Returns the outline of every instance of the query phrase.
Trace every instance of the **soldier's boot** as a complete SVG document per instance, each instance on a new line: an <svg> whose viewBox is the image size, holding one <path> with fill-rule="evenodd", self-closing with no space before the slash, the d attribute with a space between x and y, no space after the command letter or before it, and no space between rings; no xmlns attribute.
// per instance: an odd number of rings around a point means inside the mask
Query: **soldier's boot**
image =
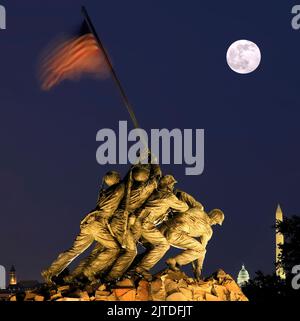
<svg viewBox="0 0 300 321"><path fill-rule="evenodd" d="M94 283L93 284L97 282L97 280L94 274L95 273L93 273L90 271L83 271L84 278L85 277L86 277L90 283L90 284Z"/></svg>
<svg viewBox="0 0 300 321"><path fill-rule="evenodd" d="M52 279L52 277L55 275L51 275L53 274L47 269L46 269L42 271L41 274L47 284L52 284L54 283Z"/></svg>
<svg viewBox="0 0 300 321"><path fill-rule="evenodd" d="M145 269L144 269L140 267L136 267L135 271L138 275L142 276L145 280L150 282L150 280L151 282L153 278L151 273Z"/></svg>
<svg viewBox="0 0 300 321"><path fill-rule="evenodd" d="M135 270L133 269L132 269L128 271L124 274L124 278L133 279L136 274Z"/></svg>
<svg viewBox="0 0 300 321"><path fill-rule="evenodd" d="M174 271L180 271L180 269L177 265L177 263L175 259L173 258L169 258L166 262L170 269Z"/></svg>
<svg viewBox="0 0 300 321"><path fill-rule="evenodd" d="M116 283L120 281L121 278L118 278L116 279L109 276L105 277L105 284L110 288L111 288L115 287Z"/></svg>
<svg viewBox="0 0 300 321"><path fill-rule="evenodd" d="M65 276L63 279L65 283L70 284L74 283L75 279L72 275L67 275L69 276Z"/></svg>

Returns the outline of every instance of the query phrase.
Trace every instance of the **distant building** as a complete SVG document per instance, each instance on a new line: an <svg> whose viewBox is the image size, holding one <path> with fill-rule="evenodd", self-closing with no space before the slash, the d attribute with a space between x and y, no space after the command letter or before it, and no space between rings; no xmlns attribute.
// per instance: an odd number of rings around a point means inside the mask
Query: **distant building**
<svg viewBox="0 0 300 321"><path fill-rule="evenodd" d="M6 271L4 266L0 265L0 290L2 289L6 289Z"/></svg>
<svg viewBox="0 0 300 321"><path fill-rule="evenodd" d="M14 266L12 266L9 273L9 285L7 289L8 291L12 293L23 292L33 290L38 288L42 285L36 280L25 280L17 281L17 279L16 270Z"/></svg>
<svg viewBox="0 0 300 321"><path fill-rule="evenodd" d="M17 280L15 266L14 268L13 264L10 270L9 277L9 286L16 286L17 284Z"/></svg>
<svg viewBox="0 0 300 321"><path fill-rule="evenodd" d="M238 275L237 282L240 287L244 286L250 279L250 277L248 271L246 270L244 265L242 265L242 269L239 271Z"/></svg>
<svg viewBox="0 0 300 321"><path fill-rule="evenodd" d="M6 275L5 270L1 265L0 267L0 284L4 285L1 289L1 285L0 287L0 301L5 301L9 300L11 296L20 294L22 295L23 294L27 291L38 290L41 286L41 284L36 280L22 280L18 282L15 268L12 266L9 273L9 284L7 288L5 288L5 284L1 283L2 279L6 281Z"/></svg>
<svg viewBox="0 0 300 321"><path fill-rule="evenodd" d="M36 280L21 280L23 281L19 281L17 285L18 289L22 291L30 291L36 289L37 289L41 286L39 282Z"/></svg>

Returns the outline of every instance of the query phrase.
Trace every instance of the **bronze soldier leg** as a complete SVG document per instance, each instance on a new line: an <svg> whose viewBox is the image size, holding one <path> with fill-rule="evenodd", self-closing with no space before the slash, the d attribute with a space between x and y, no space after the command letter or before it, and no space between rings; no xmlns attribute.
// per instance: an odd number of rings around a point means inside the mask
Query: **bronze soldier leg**
<svg viewBox="0 0 300 321"><path fill-rule="evenodd" d="M115 214L110 225L113 232L115 236L119 243L125 246L124 251L115 262L107 278L108 280L112 280L117 279L123 276L133 261L137 254L137 249L136 242L130 229L127 230L125 241L125 244L122 244L124 236L124 226L126 225L124 219L124 211L120 211Z"/></svg>
<svg viewBox="0 0 300 321"><path fill-rule="evenodd" d="M120 257L115 256L112 260L109 261L103 270L107 270L113 265L112 269L108 275L107 279L117 279L123 276L133 261L137 254L136 240L134 238L129 228L126 235L126 242L125 246L124 253L121 253ZM102 260L100 255L104 248L101 244L97 244L95 248L91 254L87 259L82 261L79 266L74 270L78 276L77 272L81 273L88 270L92 266L97 266L97 260ZM110 225L112 232L120 245L123 241L124 228L125 224L123 217L123 211L116 213ZM115 259L117 261L114 263ZM72 275L75 273L73 271Z"/></svg>
<svg viewBox="0 0 300 321"><path fill-rule="evenodd" d="M174 259L178 265L185 265L190 263L197 259L198 259L198 263L200 268L202 267L206 252L206 250L200 242L194 238L189 236L185 234L180 231L176 231L176 229L172 229L167 232L166 237L170 244L176 247L186 250L178 255L170 259Z"/></svg>
<svg viewBox="0 0 300 321"><path fill-rule="evenodd" d="M159 230L155 227L151 228L153 229L147 229L143 228L142 231L142 237L152 245L153 247L143 258L137 267L145 270L148 271L162 258L169 249L170 247L169 243Z"/></svg>
<svg viewBox="0 0 300 321"><path fill-rule="evenodd" d="M84 269L90 265L93 260L95 260L104 249L103 245L99 243L97 243L89 256L81 260L77 266L72 272L71 275L70 273L71 278L75 278L83 274Z"/></svg>
<svg viewBox="0 0 300 321"><path fill-rule="evenodd" d="M117 279L123 276L129 267L132 263L137 254L137 248L135 240L130 230L128 230L126 236L125 253L120 255L120 256L114 264L109 274L108 275L108 279ZM122 236L124 235L117 235L118 242L122 242Z"/></svg>
<svg viewBox="0 0 300 321"><path fill-rule="evenodd" d="M118 243L111 234L108 229L106 223L99 223L98 230L95 236L95 241L99 242L104 248L100 254L87 266L83 270L83 274L89 278L93 279L95 274L102 272L107 269L111 265L118 255L120 251L120 247Z"/></svg>
<svg viewBox="0 0 300 321"><path fill-rule="evenodd" d="M82 228L79 234L76 238L72 247L68 250L60 254L57 258L46 271L50 276L55 276L60 274L73 260L83 252L93 243L94 239L93 235L90 231L90 227L86 226Z"/></svg>
<svg viewBox="0 0 300 321"><path fill-rule="evenodd" d="M103 253L105 263L99 265L99 270L109 261L119 252L119 247L117 243L111 235L103 222L94 221L87 224L82 227L80 233L75 240L74 244L68 251L61 253L55 261L51 265L47 270L42 273L50 277L60 274L71 262L88 248L95 240L104 246L106 250ZM89 277L91 273L87 275Z"/></svg>

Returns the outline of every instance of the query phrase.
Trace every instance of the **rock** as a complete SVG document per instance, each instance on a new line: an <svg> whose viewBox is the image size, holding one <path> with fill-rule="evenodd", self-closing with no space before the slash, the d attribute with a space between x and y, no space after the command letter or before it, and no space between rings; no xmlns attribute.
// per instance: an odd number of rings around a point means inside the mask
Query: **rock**
<svg viewBox="0 0 300 321"><path fill-rule="evenodd" d="M187 278L186 281L188 284L194 284L195 283L195 279L191 278Z"/></svg>
<svg viewBox="0 0 300 321"><path fill-rule="evenodd" d="M234 280L230 280L232 281L227 281L223 283L226 288L227 288L229 292L236 292L240 293L241 291L240 287L237 284Z"/></svg>
<svg viewBox="0 0 300 321"><path fill-rule="evenodd" d="M119 298L124 295L131 290L127 288L115 288L117 289L113 289L113 292L116 297Z"/></svg>
<svg viewBox="0 0 300 321"><path fill-rule="evenodd" d="M186 298L187 301L192 301L193 299L193 294L192 290L187 288L181 287L180 286L179 290Z"/></svg>
<svg viewBox="0 0 300 321"><path fill-rule="evenodd" d="M193 300L196 301L205 301L205 295L207 292L202 290L201 288L194 288L192 289L193 293Z"/></svg>
<svg viewBox="0 0 300 321"><path fill-rule="evenodd" d="M189 283L191 283L186 281L188 280L182 279L178 281L178 287L181 288L187 288Z"/></svg>
<svg viewBox="0 0 300 321"><path fill-rule="evenodd" d="M94 301L108 301L108 296L95 296L94 299Z"/></svg>
<svg viewBox="0 0 300 321"><path fill-rule="evenodd" d="M161 279L157 279L157 280L151 282L150 289L150 297L151 297L153 301L165 301L166 297L166 294L163 282Z"/></svg>
<svg viewBox="0 0 300 321"><path fill-rule="evenodd" d="M226 287L224 286L218 285L214 285L212 288L212 289L211 293L216 296L221 300L223 301L227 301L230 293Z"/></svg>
<svg viewBox="0 0 300 321"><path fill-rule="evenodd" d="M57 291L62 293L65 292L70 291L70 286L68 285L64 285L66 286L62 286L58 287Z"/></svg>
<svg viewBox="0 0 300 321"><path fill-rule="evenodd" d="M33 301L36 295L35 293L30 292L26 292L26 294L24 300L25 301Z"/></svg>
<svg viewBox="0 0 300 321"><path fill-rule="evenodd" d="M117 299L115 295L113 294L111 294L111 295L107 297L107 301L117 301Z"/></svg>
<svg viewBox="0 0 300 321"><path fill-rule="evenodd" d="M216 296L208 293L207 293L205 295L205 300L208 301L223 301Z"/></svg>
<svg viewBox="0 0 300 321"><path fill-rule="evenodd" d="M112 293L108 291L99 291L99 290L95 292L95 296L97 299L97 296L108 296Z"/></svg>
<svg viewBox="0 0 300 321"><path fill-rule="evenodd" d="M237 301L249 301L247 297L242 293L241 293L237 295Z"/></svg>
<svg viewBox="0 0 300 321"><path fill-rule="evenodd" d="M109 296L96 296L94 299L94 301L109 301L109 298L108 300Z"/></svg>
<svg viewBox="0 0 300 321"><path fill-rule="evenodd" d="M150 286L151 290L152 293L156 293L156 292L160 291L163 285L163 283L161 279L157 279L153 281L152 281Z"/></svg>
<svg viewBox="0 0 300 321"><path fill-rule="evenodd" d="M108 296L99 296L95 298L94 297L94 301L116 301L118 300L114 294L112 294ZM92 301L92 298L91 299Z"/></svg>
<svg viewBox="0 0 300 321"><path fill-rule="evenodd" d="M80 293L80 298L84 301L90 301L90 299L89 295L87 291L84 291Z"/></svg>
<svg viewBox="0 0 300 321"><path fill-rule="evenodd" d="M227 289L230 294L229 295L229 300L232 301L248 301L248 299L243 293L241 289L235 281L228 275L225 281L223 283L224 287ZM233 297L237 298L234 300L232 300Z"/></svg>
<svg viewBox="0 0 300 321"><path fill-rule="evenodd" d="M171 294L179 291L178 284L174 281L170 279L166 279L164 283L165 287L165 292L166 290L167 295L170 295Z"/></svg>
<svg viewBox="0 0 300 321"><path fill-rule="evenodd" d="M50 297L50 301L52 301L62 298L62 294L60 293L56 294L55 294Z"/></svg>
<svg viewBox="0 0 300 321"><path fill-rule="evenodd" d="M166 301L187 301L187 298L180 292L176 292L174 293L173 293L166 298Z"/></svg>
<svg viewBox="0 0 300 321"><path fill-rule="evenodd" d="M82 301L80 300L82 299L78 298L64 297L57 300L58 301Z"/></svg>
<svg viewBox="0 0 300 321"><path fill-rule="evenodd" d="M37 295L34 297L34 301L36 301L40 302L45 300L44 296L38 295Z"/></svg>
<svg viewBox="0 0 300 321"><path fill-rule="evenodd" d="M182 271L177 271L167 270L167 272L165 275L164 273L165 279L177 280L177 281L185 279L188 279L187 275Z"/></svg>
<svg viewBox="0 0 300 321"><path fill-rule="evenodd" d="M120 296L119 299L121 301L135 301L136 294L136 290L134 289L127 291L124 295Z"/></svg>
<svg viewBox="0 0 300 321"><path fill-rule="evenodd" d="M208 293L211 293L212 287L213 286L212 283L208 282L205 282L201 284L194 284L193 287L195 289L200 289Z"/></svg>
<svg viewBox="0 0 300 321"><path fill-rule="evenodd" d="M98 291L105 291L106 290L106 286L107 285L103 284L99 286Z"/></svg>
<svg viewBox="0 0 300 321"><path fill-rule="evenodd" d="M221 283L226 279L229 277L232 281L232 278L221 269L219 269L209 277L209 280L216 280L220 283Z"/></svg>
<svg viewBox="0 0 300 321"><path fill-rule="evenodd" d="M139 301L149 301L149 282L145 281L146 280L141 280L139 283L137 290L136 300Z"/></svg>
<svg viewBox="0 0 300 321"><path fill-rule="evenodd" d="M132 279L128 279L126 278L116 283L116 287L121 287L130 288L135 287L134 282Z"/></svg>

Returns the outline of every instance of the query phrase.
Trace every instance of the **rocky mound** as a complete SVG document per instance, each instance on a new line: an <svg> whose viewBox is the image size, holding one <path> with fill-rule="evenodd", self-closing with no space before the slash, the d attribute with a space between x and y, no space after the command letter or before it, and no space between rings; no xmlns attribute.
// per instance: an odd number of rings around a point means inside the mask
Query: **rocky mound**
<svg viewBox="0 0 300 321"><path fill-rule="evenodd" d="M47 289L47 293L43 292L26 292L24 299L26 301L249 301L240 288L230 275L226 274L223 270L219 270L203 281L198 281L189 277L183 272L175 272L170 270L166 270L154 276L154 281L149 282L141 278L135 282L131 279L125 279L117 283L113 288L105 284L100 285L96 290L87 285L83 290L70 285L62 286L57 288ZM10 300L13 301L17 299L13 295Z"/></svg>

